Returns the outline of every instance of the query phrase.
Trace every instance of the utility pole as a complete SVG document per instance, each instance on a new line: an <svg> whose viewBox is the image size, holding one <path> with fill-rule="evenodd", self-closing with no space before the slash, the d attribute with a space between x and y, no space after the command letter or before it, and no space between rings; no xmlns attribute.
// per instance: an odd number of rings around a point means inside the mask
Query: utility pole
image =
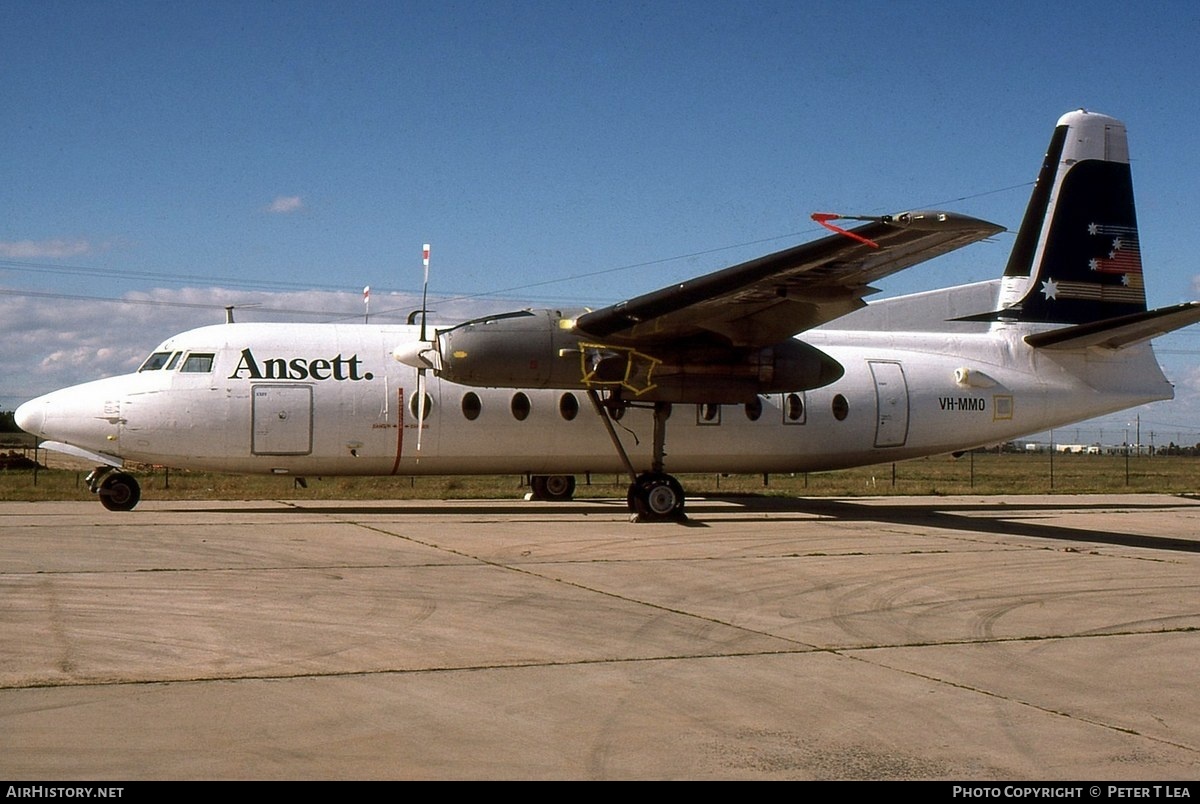
<svg viewBox="0 0 1200 804"><path fill-rule="evenodd" d="M1124 432L1124 446L1125 468L1125 485L1129 486L1130 479L1129 474L1129 454L1128 431L1127 427Z"/></svg>

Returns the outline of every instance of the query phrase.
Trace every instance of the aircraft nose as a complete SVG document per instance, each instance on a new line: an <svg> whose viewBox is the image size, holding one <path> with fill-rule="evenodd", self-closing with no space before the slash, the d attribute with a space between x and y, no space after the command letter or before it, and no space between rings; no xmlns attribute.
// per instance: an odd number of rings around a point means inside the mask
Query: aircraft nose
<svg viewBox="0 0 1200 804"><path fill-rule="evenodd" d="M120 413L123 378L116 377L57 390L22 404L14 413L14 419L22 430L45 439L93 449L112 449L123 423Z"/></svg>
<svg viewBox="0 0 1200 804"><path fill-rule="evenodd" d="M45 421L45 405L41 398L21 404L15 411L14 418L17 425L21 430L34 435L43 435L43 429Z"/></svg>

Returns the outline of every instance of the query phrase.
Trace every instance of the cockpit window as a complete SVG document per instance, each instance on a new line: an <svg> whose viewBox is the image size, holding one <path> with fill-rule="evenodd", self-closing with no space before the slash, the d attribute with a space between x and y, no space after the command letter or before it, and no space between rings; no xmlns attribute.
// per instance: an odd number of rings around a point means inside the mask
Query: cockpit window
<svg viewBox="0 0 1200 804"><path fill-rule="evenodd" d="M186 357L180 370L181 372L198 373L208 373L213 370L214 354L210 353L191 353Z"/></svg>
<svg viewBox="0 0 1200 804"><path fill-rule="evenodd" d="M172 355L170 351L154 352L142 365L138 372L158 370L162 369Z"/></svg>
<svg viewBox="0 0 1200 804"><path fill-rule="evenodd" d="M165 370L168 371L173 370L177 366L178 362L183 353L181 352L175 352L165 367Z"/></svg>

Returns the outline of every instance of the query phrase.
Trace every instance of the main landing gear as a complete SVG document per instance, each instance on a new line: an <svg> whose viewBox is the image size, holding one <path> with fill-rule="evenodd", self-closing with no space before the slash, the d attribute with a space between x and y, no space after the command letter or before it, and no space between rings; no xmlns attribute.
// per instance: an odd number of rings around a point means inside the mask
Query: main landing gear
<svg viewBox="0 0 1200 804"><path fill-rule="evenodd" d="M663 472L645 472L638 475L628 490L627 502L631 512L637 517L637 521L684 519L684 493L681 485L676 478Z"/></svg>
<svg viewBox="0 0 1200 804"><path fill-rule="evenodd" d="M664 471L666 421L672 410L669 402L653 402L654 423L653 436L653 455L650 471L637 473L613 426L609 410L622 410L631 404L615 395L603 401L595 390L588 390L587 394L605 425L610 438L632 479L627 495L627 502L634 521L682 520L686 518L683 510L685 501L683 489L678 480Z"/></svg>
<svg viewBox="0 0 1200 804"><path fill-rule="evenodd" d="M89 490L98 496L102 505L110 511L130 511L140 502L140 486L133 476L109 466L99 466L85 477Z"/></svg>

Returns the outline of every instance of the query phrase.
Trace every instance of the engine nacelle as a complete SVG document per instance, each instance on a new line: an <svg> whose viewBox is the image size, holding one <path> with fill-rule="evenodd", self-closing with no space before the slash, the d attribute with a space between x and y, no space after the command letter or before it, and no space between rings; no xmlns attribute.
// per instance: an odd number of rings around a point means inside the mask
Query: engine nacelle
<svg viewBox="0 0 1200 804"><path fill-rule="evenodd" d="M481 387L579 388L578 339L572 331L573 320L551 310L525 310L470 321L437 333L437 344L442 360L441 377L456 383ZM575 354L575 360L559 355L565 350L567 355Z"/></svg>
<svg viewBox="0 0 1200 804"><path fill-rule="evenodd" d="M765 348L732 347L715 342L649 345L641 349L602 343L574 331L574 319L551 310L512 313L475 320L438 333L437 346L441 359L440 376L452 382L471 386L613 390L630 400L690 403L740 403L752 401L758 394L806 390L826 385L841 377L844 370L833 358L803 342L791 340Z"/></svg>

